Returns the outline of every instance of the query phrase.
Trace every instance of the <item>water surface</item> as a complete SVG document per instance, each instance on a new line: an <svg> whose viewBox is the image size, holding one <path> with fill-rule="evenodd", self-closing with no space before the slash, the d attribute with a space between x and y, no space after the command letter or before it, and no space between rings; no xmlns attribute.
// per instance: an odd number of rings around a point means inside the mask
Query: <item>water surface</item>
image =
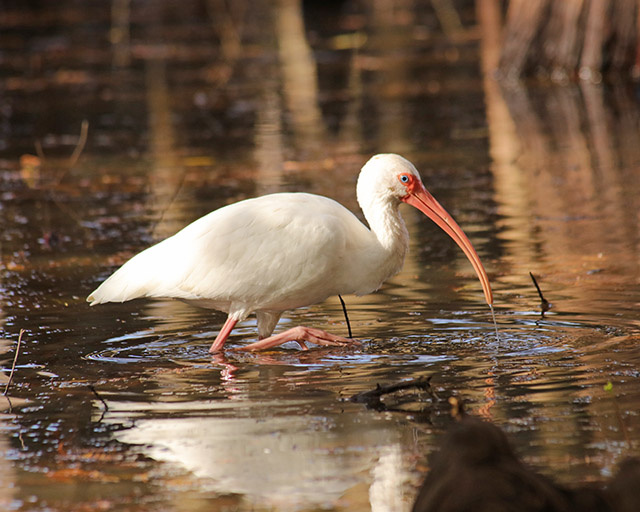
<svg viewBox="0 0 640 512"><path fill-rule="evenodd" d="M444 32L429 2L389 10L344 3L319 12L295 2L242 4L166 1L153 8L121 2L84 9L63 1L56 9L7 7L2 23L3 100L0 139L0 307L2 386L6 385L20 329L25 330L14 378L0 415L0 502L5 509L22 511L125 510L408 510L428 466L428 456L452 422L447 397L462 397L469 411L504 427L518 454L541 471L569 485L606 479L625 455L639 455L640 349L639 113L635 89L628 84L565 86L497 83L482 72L492 57L471 4L456 3L462 26ZM207 351L225 316L168 300L145 300L89 308L84 298L125 259L211 210L247 197L278 191L306 191L331 196L359 214L354 185L361 164L377 152L400 152L416 164L427 186L470 236L495 286L498 338L472 267L454 243L414 210L402 210L413 240L404 270L373 296L345 297L353 330L362 347L300 351L293 345L263 353L210 356ZM373 410L348 398L375 386L429 376L437 397L417 392L398 410ZM346 325L337 297L322 304L285 313L279 328L304 324L346 335ZM256 340L255 318L234 330L230 347ZM88 122L87 144L77 161L70 161L85 118ZM534 273L552 309L544 312L528 272Z"/></svg>

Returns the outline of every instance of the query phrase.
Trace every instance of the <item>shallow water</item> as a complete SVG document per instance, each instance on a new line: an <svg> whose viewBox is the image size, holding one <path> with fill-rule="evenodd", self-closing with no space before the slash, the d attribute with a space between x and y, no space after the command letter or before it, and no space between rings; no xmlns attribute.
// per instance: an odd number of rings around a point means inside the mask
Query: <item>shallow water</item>
<svg viewBox="0 0 640 512"><path fill-rule="evenodd" d="M408 510L428 466L428 456L452 421L447 397L460 396L470 411L504 427L518 454L535 467L567 484L604 480L626 455L639 455L640 425L640 259L640 158L637 92L631 85L548 86L498 83L481 74L491 55L469 4L461 3L462 29L444 34L429 3L392 10L360 8L347 2L321 12L297 10L295 1L222 12L217 2L165 2L157 10L131 5L129 38L117 38L124 2L82 10L69 1L52 10L7 7L1 22L3 99L0 139L0 329L1 387L6 386L20 330L26 330L8 396L0 398L0 503L7 510ZM455 244L414 210L402 210L413 240L404 270L374 295L346 299L351 326L362 347L300 351L293 345L263 353L210 356L207 351L225 316L164 299L89 307L84 297L128 257L213 209L244 198L276 191L297 190L330 195L358 213L354 190L358 170L373 152L400 152L416 164L430 190L466 230L487 268L494 287L498 337L473 270ZM373 410L348 398L376 386L429 376L437 398L417 391L396 408ZM285 313L279 328L303 323L346 335L346 324L337 297L321 304ZM255 318L234 330L231 347L256 340ZM87 144L76 163L68 161L78 142L83 118L89 121ZM544 313L528 272L534 273L551 308ZM36 153L36 140L45 158L38 167L21 156Z"/></svg>

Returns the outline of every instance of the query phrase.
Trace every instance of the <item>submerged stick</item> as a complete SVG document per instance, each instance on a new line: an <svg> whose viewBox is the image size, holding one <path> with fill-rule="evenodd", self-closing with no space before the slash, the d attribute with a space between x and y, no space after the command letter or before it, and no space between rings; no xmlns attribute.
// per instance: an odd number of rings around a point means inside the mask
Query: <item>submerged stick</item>
<svg viewBox="0 0 640 512"><path fill-rule="evenodd" d="M40 140L36 140L34 144L35 145L36 153L41 162L41 164L45 162L45 157L43 149Z"/></svg>
<svg viewBox="0 0 640 512"><path fill-rule="evenodd" d="M22 328L19 333L17 344L16 351L12 365L11 371L9 377L9 379L6 385L3 395L6 396L13 378L14 373L16 364L20 349L23 333L26 331Z"/></svg>
<svg viewBox="0 0 640 512"><path fill-rule="evenodd" d="M415 380L407 381L382 386L378 383L374 389L359 393L350 397L351 402L372 404L376 405L380 403L380 398L384 395L394 393L398 391L404 390L412 388L420 389L429 393L432 398L437 398L430 384L431 376L414 379Z"/></svg>
<svg viewBox="0 0 640 512"><path fill-rule="evenodd" d="M81 124L81 126L79 138L74 150L68 160L67 170L74 167L85 147L87 141L89 124L88 120L84 119ZM40 159L42 165L45 161L45 155L43 150L41 140L36 140L34 143L37 155ZM57 182L59 183L66 172L65 170L62 176L58 177Z"/></svg>
<svg viewBox="0 0 640 512"><path fill-rule="evenodd" d="M346 322L348 330L349 338L353 340L353 337L349 319L348 316L345 303L341 295L338 295L339 299L341 303Z"/></svg>
<svg viewBox="0 0 640 512"><path fill-rule="evenodd" d="M74 166L79 158L86 144L87 140L88 130L89 124L88 120L84 119L81 124L81 130L78 142L72 154L69 159L68 165L70 168Z"/></svg>
<svg viewBox="0 0 640 512"><path fill-rule="evenodd" d="M529 272L529 274L537 291L541 301L541 306L542 314L547 311L551 308L551 304L545 299L538 284L536 279L532 273L533 272Z"/></svg>
<svg viewBox="0 0 640 512"><path fill-rule="evenodd" d="M88 387L95 397L101 402L104 407L104 412L108 411L109 409L107 402L103 399L92 384L89 384Z"/></svg>

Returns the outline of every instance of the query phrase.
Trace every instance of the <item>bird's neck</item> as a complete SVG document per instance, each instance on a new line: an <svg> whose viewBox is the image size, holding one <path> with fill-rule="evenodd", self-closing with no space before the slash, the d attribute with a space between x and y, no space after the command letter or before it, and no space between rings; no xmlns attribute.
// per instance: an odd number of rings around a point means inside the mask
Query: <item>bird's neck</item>
<svg viewBox="0 0 640 512"><path fill-rule="evenodd" d="M389 275L394 275L401 269L409 246L409 235L405 224L400 214L399 209L400 202L379 201L368 205L362 209L372 232L375 236L380 246L385 263L389 271Z"/></svg>

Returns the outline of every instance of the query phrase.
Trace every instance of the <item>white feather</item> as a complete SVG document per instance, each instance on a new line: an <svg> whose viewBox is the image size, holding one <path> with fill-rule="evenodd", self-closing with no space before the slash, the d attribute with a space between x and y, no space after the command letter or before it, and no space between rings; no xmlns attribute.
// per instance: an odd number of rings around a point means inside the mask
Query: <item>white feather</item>
<svg viewBox="0 0 640 512"><path fill-rule="evenodd" d="M399 172L409 172L419 180L419 175L411 163L396 155L376 155L364 166L359 177L357 191L358 199L371 229L362 224L350 211L329 198L305 193L279 193L243 201L224 207L197 220L173 236L137 254L99 286L87 299L92 305L108 302L122 302L141 297L172 297L226 312L238 321L253 312L257 312L261 336L271 334L282 311L316 303L336 294L364 294L375 290L388 278L400 270L408 247L408 234L398 210L401 199L407 192L397 178Z"/></svg>

